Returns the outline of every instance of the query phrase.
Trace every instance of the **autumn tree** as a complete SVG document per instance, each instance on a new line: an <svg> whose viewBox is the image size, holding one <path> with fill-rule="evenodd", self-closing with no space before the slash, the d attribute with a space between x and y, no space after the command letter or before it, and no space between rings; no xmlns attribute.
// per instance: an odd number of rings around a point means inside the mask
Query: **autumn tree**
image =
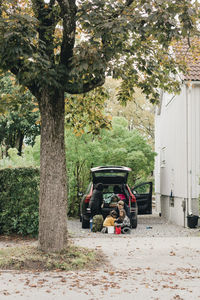
<svg viewBox="0 0 200 300"><path fill-rule="evenodd" d="M106 81L104 85L105 89L109 92L109 98L105 102L105 111L109 117L110 114L112 117L117 116L125 117L128 122L128 129L130 130L137 129L139 133L147 139L149 144L153 147L154 143L154 119L155 107L150 101L146 101L145 95L141 93L140 89L136 88L133 94L127 99L126 103L120 104L120 86L121 80L117 80L112 78L106 78Z"/></svg>
<svg viewBox="0 0 200 300"><path fill-rule="evenodd" d="M173 56L168 51L170 44L172 40L190 36L195 30L196 22L196 7L188 0L90 0L29 0L0 0L0 68L5 71L10 70L16 77L20 84L27 87L37 99L41 116L41 156L40 175L39 244L40 248L46 251L59 251L67 247L66 200L66 170L64 136L64 96L65 92L72 94L84 93L104 84L106 74L112 74L116 77L122 77L127 87L121 95L125 102L127 94L133 92L135 86L139 87L151 101L156 101L159 96L159 88L171 91L180 89L178 83L170 74L177 74L177 66ZM80 36L76 44L76 35Z"/></svg>
<svg viewBox="0 0 200 300"><path fill-rule="evenodd" d="M67 95L65 99L66 106L65 113L65 121L66 129L70 129L73 128L74 133L79 136L86 132L94 135L98 135L101 129L105 128L110 129L111 127L111 115L107 115L104 110L105 110L105 101L109 99L109 94L104 87L100 87L87 93L78 95Z"/></svg>

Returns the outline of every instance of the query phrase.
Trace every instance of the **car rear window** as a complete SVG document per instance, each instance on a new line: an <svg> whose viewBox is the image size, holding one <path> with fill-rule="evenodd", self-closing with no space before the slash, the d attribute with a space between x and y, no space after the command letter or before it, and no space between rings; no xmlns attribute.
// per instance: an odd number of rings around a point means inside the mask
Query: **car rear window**
<svg viewBox="0 0 200 300"><path fill-rule="evenodd" d="M121 173L123 172L98 172L94 173L94 176L97 177L121 177L123 178L127 176L127 172Z"/></svg>

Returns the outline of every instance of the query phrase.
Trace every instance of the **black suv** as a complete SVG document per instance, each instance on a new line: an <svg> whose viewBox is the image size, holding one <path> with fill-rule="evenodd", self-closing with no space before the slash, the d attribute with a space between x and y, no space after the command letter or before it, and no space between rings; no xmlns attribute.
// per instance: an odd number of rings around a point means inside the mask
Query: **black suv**
<svg viewBox="0 0 200 300"><path fill-rule="evenodd" d="M91 169L92 180L89 184L86 193L83 195L80 206L80 219L82 223L82 228L89 228L89 222L91 213L89 206L90 199L92 195L94 186L98 183L103 183L103 194L104 204L102 208L102 214L104 218L108 215L113 208L109 206L109 202L113 193L114 187L117 185L121 190L124 196L124 201L130 208L130 213L131 217L130 220L132 229L137 227L138 203L140 204L139 211L141 214L152 213L152 207L151 203L152 193L152 182L141 184L136 187L132 189L128 186L127 181L128 175L131 170L130 168L122 166L100 166ZM146 185L150 188L147 194L144 188ZM141 195L138 190L142 191Z"/></svg>

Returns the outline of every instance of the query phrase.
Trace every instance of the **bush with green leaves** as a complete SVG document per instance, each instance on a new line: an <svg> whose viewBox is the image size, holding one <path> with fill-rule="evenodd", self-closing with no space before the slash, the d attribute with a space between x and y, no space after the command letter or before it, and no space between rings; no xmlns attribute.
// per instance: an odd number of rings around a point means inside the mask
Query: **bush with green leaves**
<svg viewBox="0 0 200 300"><path fill-rule="evenodd" d="M39 221L38 217L39 213L39 168L8 168L0 170L0 234L13 234L28 235L37 236L38 232L38 225Z"/></svg>

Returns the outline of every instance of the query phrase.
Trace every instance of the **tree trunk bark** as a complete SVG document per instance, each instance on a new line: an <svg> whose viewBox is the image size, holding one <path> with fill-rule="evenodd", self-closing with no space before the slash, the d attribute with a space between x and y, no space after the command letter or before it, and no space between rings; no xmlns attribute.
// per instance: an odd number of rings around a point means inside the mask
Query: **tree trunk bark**
<svg viewBox="0 0 200 300"><path fill-rule="evenodd" d="M17 135L17 137L15 143L15 147L18 151L18 155L21 156L22 152L22 148L23 144L24 135L19 131Z"/></svg>
<svg viewBox="0 0 200 300"><path fill-rule="evenodd" d="M64 92L58 91L52 95L49 91L44 89L41 96L39 106L40 104L41 120L41 139L40 162L40 192L39 215L39 248L46 252L59 252L66 248L67 244L67 200L66 177L65 145L64 140Z"/></svg>

